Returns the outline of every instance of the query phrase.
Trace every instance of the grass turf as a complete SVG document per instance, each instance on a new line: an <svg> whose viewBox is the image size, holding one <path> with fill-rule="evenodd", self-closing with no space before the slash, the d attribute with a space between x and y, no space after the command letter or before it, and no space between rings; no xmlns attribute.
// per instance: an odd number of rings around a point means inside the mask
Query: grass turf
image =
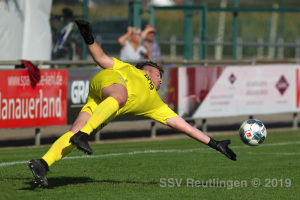
<svg viewBox="0 0 300 200"><path fill-rule="evenodd" d="M0 149L0 183L1 199L141 199L279 199L299 199L300 180L299 176L300 168L300 136L299 131L281 131L279 132L269 132L266 141L259 147L248 147L239 140L238 135L222 136L215 136L217 140L230 138L233 142L230 146L237 155L237 161L233 162L218 152L189 138L158 141L119 143L91 144L95 154L91 156L85 156L75 148L67 157L53 165L48 175L49 188L38 188L33 183L33 177L27 166L27 162L33 158L40 158L50 147L6 149Z"/></svg>

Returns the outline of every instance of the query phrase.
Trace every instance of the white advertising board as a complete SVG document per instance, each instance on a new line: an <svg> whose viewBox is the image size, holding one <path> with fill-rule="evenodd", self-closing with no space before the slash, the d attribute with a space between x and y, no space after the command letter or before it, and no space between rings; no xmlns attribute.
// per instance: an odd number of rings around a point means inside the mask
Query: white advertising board
<svg viewBox="0 0 300 200"><path fill-rule="evenodd" d="M189 112L191 118L207 118L233 116L266 114L292 112L299 111L299 90L300 86L299 75L299 71L300 67L298 65L280 64L278 65L267 65L245 66L232 66L224 67L217 79L214 77L214 82L208 90L206 95L202 100L197 102L197 106L194 110L193 113ZM194 83L187 83L184 78L180 78L183 74L179 72L179 85L181 86L196 87L192 84L196 85L202 81L198 79L205 76L198 73L202 72L195 70L195 79ZM184 94L184 96L178 96L179 102L186 102L181 100L193 94ZM179 109L183 114L186 106L179 104ZM194 92L197 97L199 91ZM214 74L208 73L207 77Z"/></svg>

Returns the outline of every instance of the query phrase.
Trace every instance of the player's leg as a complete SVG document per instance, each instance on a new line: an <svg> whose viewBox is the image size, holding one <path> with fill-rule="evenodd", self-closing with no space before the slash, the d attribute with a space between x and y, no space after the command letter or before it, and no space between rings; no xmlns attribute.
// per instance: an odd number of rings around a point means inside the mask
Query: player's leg
<svg viewBox="0 0 300 200"><path fill-rule="evenodd" d="M127 91L126 87L122 84L117 83L106 87L102 88L101 98L104 99L97 107L94 111L92 115L82 129L77 133L71 137L70 142L76 145L78 149L88 154L92 154L92 150L88 143L88 135L95 129L101 125L106 125L110 121L117 115L117 111L125 105L127 100Z"/></svg>
<svg viewBox="0 0 300 200"><path fill-rule="evenodd" d="M115 116L116 112L126 104L127 98L127 90L125 86L121 84L117 83L110 86L106 87L102 89L102 99L104 99L97 107L94 112L90 119L87 122L81 130L83 132L89 134L101 124L112 116Z"/></svg>
<svg viewBox="0 0 300 200"><path fill-rule="evenodd" d="M45 155L40 159L36 159L30 160L28 167L29 167L33 174L35 179L35 183L39 185L39 186L46 187L48 186L48 182L46 177L47 171L48 171L50 166L55 162L59 160L71 152L71 151L75 146L70 143L69 141L72 136L81 129L90 117L92 115L87 112L81 112L78 116L71 128L71 130L63 135L55 141L51 147Z"/></svg>
<svg viewBox="0 0 300 200"><path fill-rule="evenodd" d="M71 152L71 151L75 146L70 143L70 138L82 128L91 116L92 115L87 112L81 112L73 124L69 132L68 132L63 135L58 139L56 141L51 147L47 153L42 157L47 163L49 167L55 162L59 160Z"/></svg>

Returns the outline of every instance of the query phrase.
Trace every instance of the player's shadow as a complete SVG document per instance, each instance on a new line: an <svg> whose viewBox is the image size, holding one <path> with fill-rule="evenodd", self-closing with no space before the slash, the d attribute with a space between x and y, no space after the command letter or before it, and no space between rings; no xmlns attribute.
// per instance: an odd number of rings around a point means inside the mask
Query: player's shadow
<svg viewBox="0 0 300 200"><path fill-rule="evenodd" d="M94 180L88 177L56 177L52 178L49 178L48 181L49 186L44 189L54 189L58 187L75 184L97 183L103 183L122 184L130 184L149 185L153 185L160 184L157 182L149 182L135 181L123 180L125 181L113 180ZM39 187L35 184L34 185L34 181L32 179L29 181L25 182L25 184L29 185L28 187L20 188L20 190L34 190Z"/></svg>

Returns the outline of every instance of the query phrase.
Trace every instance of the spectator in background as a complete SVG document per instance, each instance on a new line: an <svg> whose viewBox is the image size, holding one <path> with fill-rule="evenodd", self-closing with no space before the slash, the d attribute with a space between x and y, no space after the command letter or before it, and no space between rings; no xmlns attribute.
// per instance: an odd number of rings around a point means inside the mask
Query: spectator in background
<svg viewBox="0 0 300 200"><path fill-rule="evenodd" d="M148 51L145 47L141 45L141 30L138 28L132 27L128 27L127 31L128 32L123 35L119 37L118 42L122 47L120 54L120 60L129 61L136 61L146 59L152 59L151 51Z"/></svg>
<svg viewBox="0 0 300 200"><path fill-rule="evenodd" d="M161 52L160 47L157 41L154 40L155 35L156 31L155 27L153 25L149 24L148 24L142 32L141 34L142 38L142 44L143 46L151 51L152 59L157 60L161 60Z"/></svg>

